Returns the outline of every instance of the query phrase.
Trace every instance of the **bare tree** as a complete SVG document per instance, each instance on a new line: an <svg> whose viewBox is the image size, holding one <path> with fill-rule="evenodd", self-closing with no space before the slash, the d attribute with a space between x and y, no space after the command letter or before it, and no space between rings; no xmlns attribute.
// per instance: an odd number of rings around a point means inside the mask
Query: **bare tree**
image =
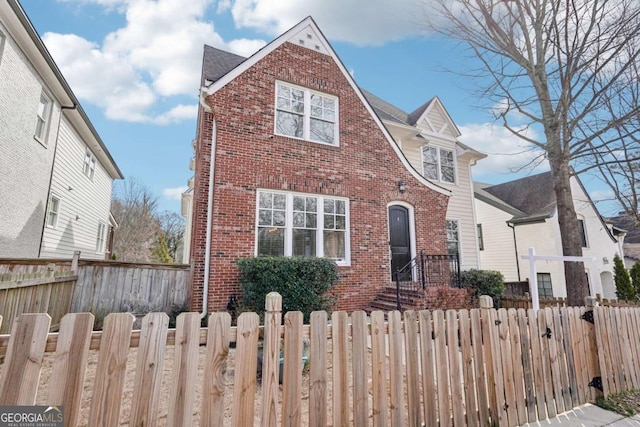
<svg viewBox="0 0 640 427"><path fill-rule="evenodd" d="M162 233L163 233L169 256L172 258L173 262L178 262L176 256L180 247L182 247L185 228L185 219L179 214L177 212L165 211L159 215Z"/></svg>
<svg viewBox="0 0 640 427"><path fill-rule="evenodd" d="M499 117L505 127L540 150L549 162L554 185L564 256L582 256L582 251L577 219L570 187L573 163L619 142L615 131L633 120L638 114L638 104L618 101L627 95L624 90L634 76L640 53L640 2L636 0L425 0L428 28L465 44L479 64L483 98L504 106ZM565 268L568 302L572 305L582 304L588 291L583 263L567 262ZM522 129L530 127L541 130L540 139L525 134ZM526 126L516 126L512 121L512 111L527 121ZM617 105L616 109L607 108L608 104Z"/></svg>
<svg viewBox="0 0 640 427"><path fill-rule="evenodd" d="M134 179L129 179L114 192L111 209L119 227L114 231L114 240L113 249L116 259L123 261L140 262L154 262L153 253L154 246L157 242L160 229L160 222L156 214L157 204L157 198L143 185Z"/></svg>

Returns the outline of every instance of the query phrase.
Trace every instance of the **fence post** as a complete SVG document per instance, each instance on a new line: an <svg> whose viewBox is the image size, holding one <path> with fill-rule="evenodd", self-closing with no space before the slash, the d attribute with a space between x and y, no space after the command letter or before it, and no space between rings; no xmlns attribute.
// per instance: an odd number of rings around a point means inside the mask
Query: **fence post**
<svg viewBox="0 0 640 427"><path fill-rule="evenodd" d="M71 270L75 273L73 274L77 274L78 268L78 264L81 252L79 251L75 251L73 255L73 256L71 264Z"/></svg>
<svg viewBox="0 0 640 427"><path fill-rule="evenodd" d="M280 294L276 292L271 292L266 296L265 309L262 372L263 404L262 409L262 426L277 426L279 381L280 355L281 326L282 310L282 298Z"/></svg>
<svg viewBox="0 0 640 427"><path fill-rule="evenodd" d="M490 425L500 425L504 415L503 410L500 405L504 400L504 393L502 381L502 375L498 333L496 324L497 316L492 297L485 295L479 297L483 342L483 350L485 363L487 374L487 386L488 398L491 421Z"/></svg>

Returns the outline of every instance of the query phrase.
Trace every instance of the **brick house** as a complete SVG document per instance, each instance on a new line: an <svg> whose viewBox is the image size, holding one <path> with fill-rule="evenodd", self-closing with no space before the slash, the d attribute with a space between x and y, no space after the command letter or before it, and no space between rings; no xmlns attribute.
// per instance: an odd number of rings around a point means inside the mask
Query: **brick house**
<svg viewBox="0 0 640 427"><path fill-rule="evenodd" d="M248 59L207 46L204 53L201 96L196 138L193 187L188 193L191 233L190 260L192 268L191 308L210 312L225 308L230 295L239 293L236 259L261 255L322 256L334 259L339 266L338 309L351 310L364 308L382 288L391 282L392 269L410 259L422 250L434 254L446 254L445 220L450 191L424 178L409 162L313 20L308 17Z"/></svg>

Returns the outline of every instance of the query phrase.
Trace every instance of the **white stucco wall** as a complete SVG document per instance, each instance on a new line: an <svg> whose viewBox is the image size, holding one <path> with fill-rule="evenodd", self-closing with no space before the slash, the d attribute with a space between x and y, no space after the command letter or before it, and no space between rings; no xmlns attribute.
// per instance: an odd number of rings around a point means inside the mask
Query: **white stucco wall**
<svg viewBox="0 0 640 427"><path fill-rule="evenodd" d="M0 36L5 38L3 47L0 53L0 219L0 257L37 257L45 218L49 184L56 145L57 128L61 109L45 86L44 88L53 102L45 141L40 142L34 138L38 106L43 86L43 81L16 44L3 23L0 20Z"/></svg>

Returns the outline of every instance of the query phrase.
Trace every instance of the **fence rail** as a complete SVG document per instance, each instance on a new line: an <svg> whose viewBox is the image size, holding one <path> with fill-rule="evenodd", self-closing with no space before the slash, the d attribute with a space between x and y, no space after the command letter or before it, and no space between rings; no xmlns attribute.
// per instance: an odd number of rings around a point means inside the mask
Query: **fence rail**
<svg viewBox="0 0 640 427"><path fill-rule="evenodd" d="M46 314L25 314L14 323L11 336L0 336L0 355L6 355L0 378L0 405L31 405L38 400L38 383L45 353L54 352L47 405L65 405L65 425L74 426L80 413L85 425L154 425L160 416L169 425L223 425L244 426L281 424L285 426L366 425L437 425L512 426L542 420L607 394L638 387L640 367L640 308L556 307L539 310L493 310L489 297L481 297L481 309L390 312L331 313L313 312L309 325L303 325L301 312L287 312L282 323L280 295L269 294L263 327L256 313L242 313L232 328L229 313L213 313L208 320L208 328L201 328L198 313L182 313L175 330L169 329L165 313L151 313L144 318L141 331L132 331L133 316L124 312L107 316L101 333L91 332L92 315L79 313L64 316L59 334L47 334L49 318ZM99 349L90 403L81 405L87 360L92 348ZM136 368L127 370L129 348L138 346ZM261 382L256 377L259 343L263 343ZM303 371L304 339L309 341L308 370ZM162 388L162 373L169 370L171 387ZM133 384L130 399L122 398L125 383ZM277 383L282 369L282 389Z"/></svg>

